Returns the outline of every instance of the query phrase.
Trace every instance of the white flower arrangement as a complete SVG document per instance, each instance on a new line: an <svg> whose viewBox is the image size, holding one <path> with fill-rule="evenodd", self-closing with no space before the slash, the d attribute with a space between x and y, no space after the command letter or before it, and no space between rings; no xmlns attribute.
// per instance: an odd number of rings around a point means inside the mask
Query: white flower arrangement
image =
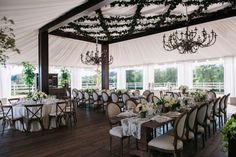
<svg viewBox="0 0 236 157"><path fill-rule="evenodd" d="M196 102L202 102L206 100L207 96L207 92L205 91L197 91L193 94L194 96L194 98Z"/></svg>
<svg viewBox="0 0 236 157"><path fill-rule="evenodd" d="M135 109L135 112L139 113L143 112L147 112L148 110L148 109L147 105L143 104L138 104Z"/></svg>
<svg viewBox="0 0 236 157"><path fill-rule="evenodd" d="M45 92L39 91L35 91L32 96L32 100L36 101L40 99L43 99L47 98L47 94L43 93Z"/></svg>
<svg viewBox="0 0 236 157"><path fill-rule="evenodd" d="M166 108L171 107L174 105L178 104L179 102L179 100L172 97L167 97L169 98L165 98L165 104L164 105Z"/></svg>
<svg viewBox="0 0 236 157"><path fill-rule="evenodd" d="M181 85L179 88L179 90L183 93L188 92L186 91L190 88L186 85Z"/></svg>

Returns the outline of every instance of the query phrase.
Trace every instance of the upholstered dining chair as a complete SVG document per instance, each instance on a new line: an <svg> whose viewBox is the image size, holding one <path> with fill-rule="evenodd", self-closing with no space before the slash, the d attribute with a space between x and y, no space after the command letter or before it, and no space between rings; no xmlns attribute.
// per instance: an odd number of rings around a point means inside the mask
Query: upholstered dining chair
<svg viewBox="0 0 236 157"><path fill-rule="evenodd" d="M128 93L123 93L122 96L122 101L124 105L125 103L129 98L130 100L130 97Z"/></svg>
<svg viewBox="0 0 236 157"><path fill-rule="evenodd" d="M121 108L125 107L124 106L124 103L121 101L120 100L118 94L116 92L112 92L111 94L111 98L113 103L117 103L120 107Z"/></svg>
<svg viewBox="0 0 236 157"><path fill-rule="evenodd" d="M153 96L152 98L152 102L155 104L157 104L160 100L157 96Z"/></svg>
<svg viewBox="0 0 236 157"><path fill-rule="evenodd" d="M100 108L99 107L103 109L105 108L101 106L103 105L102 101L99 96L97 92L95 91L93 91L92 94L93 99L94 109L96 108Z"/></svg>
<svg viewBox="0 0 236 157"><path fill-rule="evenodd" d="M219 105L221 104L219 104L221 97L218 97L218 98L214 100L213 108L212 110L212 114L211 114L209 118L208 116L208 120L210 120L210 121L213 125L213 133L214 135L217 129L217 119L218 117L219 127L220 129L220 112Z"/></svg>
<svg viewBox="0 0 236 157"><path fill-rule="evenodd" d="M207 100L210 101L217 99L216 98L216 93L214 91L210 90L211 91L207 91Z"/></svg>
<svg viewBox="0 0 236 157"><path fill-rule="evenodd" d="M187 140L194 139L196 145L197 139L197 138L198 137L194 136L196 125L196 120L198 108L197 104L196 106L195 106L192 108L190 110L187 115L186 124L186 128L185 133L183 137L184 140Z"/></svg>
<svg viewBox="0 0 236 157"><path fill-rule="evenodd" d="M146 99L142 97L140 99L139 97L139 102L142 104L147 104L148 103L147 99Z"/></svg>
<svg viewBox="0 0 236 157"><path fill-rule="evenodd" d="M109 123L110 127L109 133L110 137L110 150L112 153L112 139L113 137L118 138L120 139L121 147L121 157L123 157L123 140L126 138L128 138L129 141L129 137L123 135L122 126L119 125L120 123L116 121L117 122L112 121L111 118L117 116L120 112L121 114L121 110L118 104L112 102L107 105L107 110L106 110Z"/></svg>
<svg viewBox="0 0 236 157"><path fill-rule="evenodd" d="M198 135L201 135L202 137L202 146L205 147L205 143L206 127L206 117L207 113L208 103L203 103L205 104L201 104L198 109L196 120L197 122L195 131L194 136L196 136L196 139ZM198 142L195 143L196 148L197 150L197 146Z"/></svg>
<svg viewBox="0 0 236 157"><path fill-rule="evenodd" d="M162 152L169 153L173 153L174 156L176 156L179 152L181 156L182 155L183 145L182 136L183 138L185 128L185 124L187 115L187 112L183 112L175 121L174 126L174 136L172 136L168 134L164 134L158 137L153 139L148 143L148 147L150 155L151 155L152 151L155 150Z"/></svg>
<svg viewBox="0 0 236 157"><path fill-rule="evenodd" d="M83 92L79 90L78 93L78 106L82 106L84 103L84 96Z"/></svg>
<svg viewBox="0 0 236 157"><path fill-rule="evenodd" d="M3 117L3 119L2 126L3 124L2 131L2 137L4 134L5 128L7 123L10 124L10 128L13 130L12 133L13 134L15 129L15 125L16 121L20 121L23 127L23 130L25 130L23 120L23 116L15 116L13 112L13 106L11 105L2 105L2 102L0 105Z"/></svg>
<svg viewBox="0 0 236 157"><path fill-rule="evenodd" d="M148 94L147 97L147 101L151 103L153 99L154 93L152 92Z"/></svg>
<svg viewBox="0 0 236 157"><path fill-rule="evenodd" d="M213 111L214 101L214 99L212 99L208 104L206 116L206 125L208 129L208 135L211 136L211 119Z"/></svg>
<svg viewBox="0 0 236 157"><path fill-rule="evenodd" d="M133 109L133 111L134 111L137 105L137 104L136 100L131 98L131 99L126 100L125 105L127 110L129 110Z"/></svg>
<svg viewBox="0 0 236 157"><path fill-rule="evenodd" d="M27 122L26 123L27 128L26 129L26 135L30 132L31 128L31 124L34 122L38 122L40 125L42 130L44 130L43 120L43 116L42 112L43 104L34 104L30 105L24 105L26 110L26 117L25 117Z"/></svg>
<svg viewBox="0 0 236 157"><path fill-rule="evenodd" d="M226 95L222 96L219 102L219 106L218 111L219 109L218 113L217 117L218 116L219 123L219 127L220 129L223 125L223 118L222 109L220 108L224 108L225 103L224 105L224 103L226 98Z"/></svg>
<svg viewBox="0 0 236 157"><path fill-rule="evenodd" d="M72 91L72 97L73 101L77 106L78 104L78 91L75 87Z"/></svg>
<svg viewBox="0 0 236 157"><path fill-rule="evenodd" d="M152 92L149 90L145 90L142 95L146 98L147 98L148 94Z"/></svg>
<svg viewBox="0 0 236 157"><path fill-rule="evenodd" d="M90 108L90 107L93 103L93 99L91 98L89 93L86 91L84 93L84 100L86 107Z"/></svg>
<svg viewBox="0 0 236 157"><path fill-rule="evenodd" d="M54 113L54 111L49 114L49 123L48 128L50 128L51 124L52 117L53 118L55 118L56 122L56 127L59 127L61 125L62 121L63 118L66 122L66 115L67 117L66 109L68 105L67 106L68 102L66 101L60 101L62 102L57 102L56 105L56 109Z"/></svg>
<svg viewBox="0 0 236 157"><path fill-rule="evenodd" d="M107 92L106 91L102 91L101 95L102 94L103 110L105 111L107 107L107 105L109 102L109 96Z"/></svg>
<svg viewBox="0 0 236 157"><path fill-rule="evenodd" d="M230 94L229 92L225 97L224 101L220 104L220 111L223 115L224 121L225 124L227 120L227 105Z"/></svg>

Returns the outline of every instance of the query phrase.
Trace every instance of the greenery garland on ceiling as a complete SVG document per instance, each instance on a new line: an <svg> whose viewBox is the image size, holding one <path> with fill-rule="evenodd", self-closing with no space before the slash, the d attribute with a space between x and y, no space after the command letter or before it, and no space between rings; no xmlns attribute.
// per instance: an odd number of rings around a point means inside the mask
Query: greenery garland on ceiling
<svg viewBox="0 0 236 157"><path fill-rule="evenodd" d="M182 0L172 0L174 1L166 0L136 0L124 1L118 0L110 4L110 7L122 7L137 6L134 16L116 16L104 17L100 9L96 11L96 16L91 17L89 16L84 16L70 23L66 26L59 28L59 32L60 31L66 32L66 29L73 29L74 31L73 33L80 36L89 37L94 37L97 35L100 40L110 40L131 34L147 31L151 29L159 28L164 26L173 25L177 24L178 22L185 21L186 17L187 16L183 14L177 15L170 14L177 6L177 5L182 4ZM197 5L200 7L189 14L189 18L191 19L207 15L204 11L211 5L221 3L229 3L232 5L220 10L222 11L226 11L231 9L235 7L235 0L206 0L202 1L195 0L191 1L185 1L184 5L188 6L193 5ZM142 16L141 11L144 7L151 5L163 5L168 6L167 11L163 14L151 16ZM88 31L85 29L98 29L101 31ZM125 28L118 31L117 28Z"/></svg>

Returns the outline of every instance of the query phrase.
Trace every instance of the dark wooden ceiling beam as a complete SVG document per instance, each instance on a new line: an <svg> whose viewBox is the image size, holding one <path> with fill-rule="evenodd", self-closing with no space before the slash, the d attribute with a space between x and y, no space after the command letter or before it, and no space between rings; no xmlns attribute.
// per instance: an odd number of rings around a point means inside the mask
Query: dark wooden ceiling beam
<svg viewBox="0 0 236 157"><path fill-rule="evenodd" d="M73 21L73 20L77 19L82 16L87 15L87 14L100 8L113 2L115 0L89 0L89 1L83 4L76 7L69 11L52 21L43 26L39 29L39 32L43 32L46 31L51 32L64 25L68 23Z"/></svg>
<svg viewBox="0 0 236 157"><path fill-rule="evenodd" d="M100 21L101 26L105 33L108 39L109 42L111 39L110 32L109 32L107 24L104 22L104 17L101 10L102 9L98 9L96 12L99 18L99 23Z"/></svg>
<svg viewBox="0 0 236 157"><path fill-rule="evenodd" d="M147 31L134 34L121 37L121 38L114 39L109 42L110 44L124 41L133 39L142 37L159 33L167 31L173 30L187 26L186 25L186 21L181 21L183 22L178 22L178 23L174 25L157 28L147 30ZM209 16L193 19L189 22L189 26L194 25L195 25L208 22L222 19L231 17L236 16L236 9L228 11L227 12L223 11L219 11L216 13L211 13L207 15Z"/></svg>
<svg viewBox="0 0 236 157"><path fill-rule="evenodd" d="M48 34L53 35L54 35L62 37L69 38L77 40L80 40L88 42L96 43L96 39L91 37L86 37L80 36L70 32L65 32L57 30L55 31L54 31ZM98 40L98 43L101 44L108 43L103 41Z"/></svg>

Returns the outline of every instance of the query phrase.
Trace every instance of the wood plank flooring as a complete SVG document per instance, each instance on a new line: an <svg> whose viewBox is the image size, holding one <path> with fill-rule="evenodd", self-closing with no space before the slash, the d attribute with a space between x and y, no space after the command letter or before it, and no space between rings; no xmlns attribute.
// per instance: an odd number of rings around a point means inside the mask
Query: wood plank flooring
<svg viewBox="0 0 236 157"><path fill-rule="evenodd" d="M112 157L119 156L120 148L119 140L113 139L113 153L110 153L109 148L109 137L108 132L109 126L106 117L104 113L91 110L79 109L78 114L78 122L76 128L62 127L58 129L50 130L39 132L32 133L27 136L23 133L19 131L15 131L14 137L10 131L5 133L4 136L0 137L0 157ZM184 157L226 157L226 154L222 150L220 144L219 146L220 140L219 134L216 135L207 140L206 146L204 149L200 148L197 152L194 151L193 143L194 142L190 141L184 144ZM127 142L125 142L124 157L130 157ZM132 144L131 149L135 146L135 141L133 138L131 141ZM158 156L172 156L170 155L162 154L158 154ZM201 146L200 142L198 146ZM199 142L201 141L199 138Z"/></svg>

